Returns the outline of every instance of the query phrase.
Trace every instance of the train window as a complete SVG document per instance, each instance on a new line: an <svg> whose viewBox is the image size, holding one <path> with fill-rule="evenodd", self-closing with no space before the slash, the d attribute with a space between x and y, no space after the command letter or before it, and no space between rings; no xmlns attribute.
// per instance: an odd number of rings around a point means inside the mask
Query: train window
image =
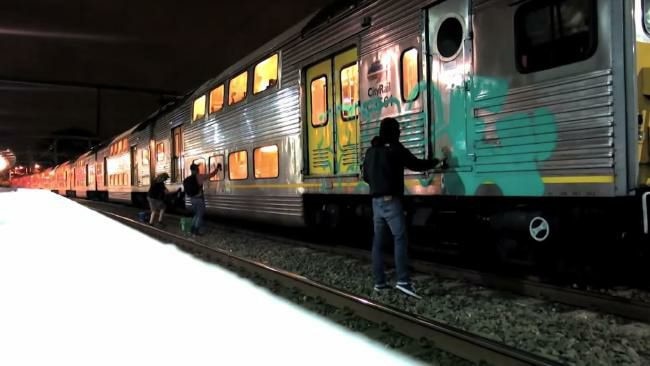
<svg viewBox="0 0 650 366"><path fill-rule="evenodd" d="M278 79L278 54L276 54L255 65L254 74L253 94L257 94L264 91L277 85Z"/></svg>
<svg viewBox="0 0 650 366"><path fill-rule="evenodd" d="M520 72L527 73L545 70L588 59L595 52L597 43L597 21L595 0L561 0L547 1L532 1L523 5L516 11L515 19L516 63Z"/></svg>
<svg viewBox="0 0 650 366"><path fill-rule="evenodd" d="M164 161L165 155L164 143L163 142L156 144L156 157L158 162Z"/></svg>
<svg viewBox="0 0 650 366"><path fill-rule="evenodd" d="M214 176L210 178L210 181L222 181L224 178L224 167L223 160L224 160L222 155L216 155L218 156L213 156L209 158L209 168L210 172L212 172L216 170L218 164L221 164L222 168L222 170Z"/></svg>
<svg viewBox="0 0 650 366"><path fill-rule="evenodd" d="M357 62L351 65L342 69L340 77L341 83L341 94L342 100L341 113L343 120L347 121L356 119L358 112L357 105L359 98L359 91L358 68Z"/></svg>
<svg viewBox="0 0 650 366"><path fill-rule="evenodd" d="M87 181L88 183L87 184L88 186L95 185L95 180L96 182L95 175L96 171L95 166L96 165L92 164L88 166L87 167L87 177L88 177Z"/></svg>
<svg viewBox="0 0 650 366"><path fill-rule="evenodd" d="M254 149L254 164L255 178L277 178L279 173L278 145L271 145Z"/></svg>
<svg viewBox="0 0 650 366"><path fill-rule="evenodd" d="M206 105L206 96L204 95L199 98L198 98L194 101L192 122L194 122L205 117Z"/></svg>
<svg viewBox="0 0 650 366"><path fill-rule="evenodd" d="M192 161L193 164L198 165L199 174L206 174L206 168L205 159L201 158L202 159L196 159Z"/></svg>
<svg viewBox="0 0 650 366"><path fill-rule="evenodd" d="M402 99L408 102L415 100L419 96L418 80L419 82L418 61L418 50L414 47L403 52L401 59Z"/></svg>
<svg viewBox="0 0 650 366"><path fill-rule="evenodd" d="M439 55L444 58L451 58L455 56L461 48L463 37L463 26L458 18L451 17L444 20L440 26L437 35L437 47Z"/></svg>
<svg viewBox="0 0 650 366"><path fill-rule="evenodd" d="M244 180L248 178L247 155L247 151L243 150L241 151L234 152L229 155L229 180Z"/></svg>
<svg viewBox="0 0 650 366"><path fill-rule="evenodd" d="M323 75L312 80L311 85L311 120L312 126L317 127L325 126L328 121L327 105L328 105L327 77Z"/></svg>
<svg viewBox="0 0 650 366"><path fill-rule="evenodd" d="M233 105L240 102L245 99L247 95L248 74L247 70L234 78L230 80L229 89L229 105Z"/></svg>
<svg viewBox="0 0 650 366"><path fill-rule="evenodd" d="M650 34L650 0L643 0L643 8L641 11L643 18L643 28L645 28L645 32L649 34Z"/></svg>
<svg viewBox="0 0 650 366"><path fill-rule="evenodd" d="M223 83L211 91L210 96L210 114L218 112L223 109L224 101L224 88L225 90Z"/></svg>
<svg viewBox="0 0 650 366"><path fill-rule="evenodd" d="M149 149L142 149L142 165L145 166L149 166L150 156Z"/></svg>

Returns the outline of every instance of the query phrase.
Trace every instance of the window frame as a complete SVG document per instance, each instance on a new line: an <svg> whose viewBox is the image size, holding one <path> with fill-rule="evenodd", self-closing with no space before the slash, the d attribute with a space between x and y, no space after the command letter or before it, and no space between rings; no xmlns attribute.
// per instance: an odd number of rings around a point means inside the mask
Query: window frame
<svg viewBox="0 0 650 366"><path fill-rule="evenodd" d="M146 166L146 167L150 166L150 155L149 148L144 148L139 150L141 150L141 156L142 166ZM146 153L146 158L145 156Z"/></svg>
<svg viewBox="0 0 650 366"><path fill-rule="evenodd" d="M164 142L158 142L160 143L156 143L156 162L162 162L165 160L165 156L166 152L165 151L165 147ZM161 153L157 151L159 146L162 146L162 151ZM160 159L160 154L162 153L162 159L161 157Z"/></svg>
<svg viewBox="0 0 650 366"><path fill-rule="evenodd" d="M207 103L207 99L206 94L203 94L203 95L195 99L194 100L192 104L192 116L191 123L199 122L203 119L204 120L209 113L206 109ZM203 115L200 117L195 117L196 108L197 104L202 98L203 100Z"/></svg>
<svg viewBox="0 0 650 366"><path fill-rule="evenodd" d="M208 101L208 115L210 116L215 115L223 111L226 106L227 106L226 101L226 85L223 81L211 89L209 94ZM212 93L218 89L218 88L223 88L222 103L222 105L220 109L214 112L211 111L212 101Z"/></svg>
<svg viewBox="0 0 650 366"><path fill-rule="evenodd" d="M257 96L262 95L271 90L277 90L279 87L280 81L281 61L280 52L274 52L263 58L257 62L252 66L252 71L251 92L252 96L256 97ZM275 85L261 91L255 92L255 82L256 70L259 65L264 62L272 58L273 56L277 56L276 81Z"/></svg>
<svg viewBox="0 0 650 366"><path fill-rule="evenodd" d="M644 31L646 35L650 36L650 29L649 24L646 23L646 18L650 18L649 14L645 13L649 10L650 10L650 6L646 6L650 5L650 1L648 4L645 2L649 0L641 0L641 24L643 24L643 31Z"/></svg>
<svg viewBox="0 0 650 366"><path fill-rule="evenodd" d="M208 170L211 171L211 164L213 159L221 157L222 171L218 173L213 177L209 178L209 182L220 182L225 181L226 176L225 175L226 167L225 158L224 154L214 154L216 155L211 155L208 159ZM218 164L218 159L217 162ZM215 168L216 170L216 165Z"/></svg>
<svg viewBox="0 0 650 366"><path fill-rule="evenodd" d="M207 164L206 159L202 157L199 157L197 158L192 159L192 163L190 164L201 165L196 163L198 161L203 161L202 163L205 169L206 170L202 173L201 172L199 168L199 174L203 174L207 174L209 170L209 166L205 165ZM186 168L189 169L189 168L190 167Z"/></svg>
<svg viewBox="0 0 650 366"><path fill-rule="evenodd" d="M422 71L420 66L421 60L420 55L420 51L417 46L412 46L402 51L400 58L399 66L400 74L400 80L401 96L402 102L406 103L410 103L416 101L420 96L419 84L422 78ZM404 68L404 58L407 53L412 50L416 50L416 67L417 73L416 86L418 86L418 92L413 99L407 99L408 95L406 95L404 85L405 87Z"/></svg>
<svg viewBox="0 0 650 366"><path fill-rule="evenodd" d="M312 86L313 82L321 78L325 77L325 86L328 87L328 79L327 74L321 74L314 77L309 83L310 103L309 107L309 111L310 123L312 128L321 128L326 127L329 123L329 117L328 108L330 100L329 99L329 94L327 90L325 94L326 100L325 107L326 107L325 111L326 119L324 124L320 125L314 125L313 116L313 102L314 98L313 97Z"/></svg>
<svg viewBox="0 0 650 366"><path fill-rule="evenodd" d="M515 11L513 17L513 26L515 67L519 73L525 75L552 70L561 67L567 66L586 61L593 57L599 48L598 7L597 0L587 0L592 10L590 22L589 26L592 45L590 50L586 52L583 58L574 60L567 63L555 63L546 65L545 67L532 69L524 68L521 63L521 46L523 37L528 34L522 31L526 28L523 20L522 13L525 15L533 11L545 8L549 8L549 12L551 15L551 28L558 26L555 21L558 20L557 13L550 10L558 8L561 3L568 0L538 0L525 3L519 6ZM559 39L553 29L550 29L554 32L551 35L551 44L556 43Z"/></svg>
<svg viewBox="0 0 650 366"><path fill-rule="evenodd" d="M248 68L243 71L234 75L234 76L228 79L228 91L227 106L235 106L246 102L249 96L250 77L249 76L250 71ZM246 73L246 86L245 91L246 95L240 100L234 103L231 103L231 99L232 81L237 78Z"/></svg>
<svg viewBox="0 0 650 366"><path fill-rule="evenodd" d="M230 152L229 151L228 158L228 179L231 181L241 181L248 180L250 175L249 172L248 151L247 149L240 149L242 150L238 150ZM245 152L246 154L246 176L243 178L233 179L232 176L232 172L231 168L232 164L230 164L230 157L235 154L239 153L241 152Z"/></svg>
<svg viewBox="0 0 650 366"><path fill-rule="evenodd" d="M359 119L360 99L361 92L360 83L359 63L357 59L357 61L346 64L341 67L339 71L339 82L340 90L339 90L341 98L341 107L340 116L343 121L347 122ZM357 87L359 94L356 103L355 107L358 105L359 109L355 108L356 113L353 118L346 118L343 114L343 91L342 72L346 69L356 65L357 67Z"/></svg>
<svg viewBox="0 0 650 366"><path fill-rule="evenodd" d="M280 151L279 146L276 142L275 144L271 144L258 147L253 149L253 176L255 180L259 180L278 179L280 175ZM273 147L273 145L276 149L277 159L277 172L276 176L270 177L257 177L256 172L256 164L255 153L257 150L261 150L263 148L269 147Z"/></svg>

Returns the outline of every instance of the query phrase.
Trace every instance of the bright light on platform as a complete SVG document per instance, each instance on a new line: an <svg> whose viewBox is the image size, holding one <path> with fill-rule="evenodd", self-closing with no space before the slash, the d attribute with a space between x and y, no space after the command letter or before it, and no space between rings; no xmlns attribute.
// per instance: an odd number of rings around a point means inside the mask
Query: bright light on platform
<svg viewBox="0 0 650 366"><path fill-rule="evenodd" d="M0 347L0 365L99 365L301 365L308 364L331 365L418 365L414 361L293 304L219 266L202 261L172 245L166 245L68 199L44 190L19 189L15 192L0 193ZM338 352L323 352L323 345Z"/></svg>

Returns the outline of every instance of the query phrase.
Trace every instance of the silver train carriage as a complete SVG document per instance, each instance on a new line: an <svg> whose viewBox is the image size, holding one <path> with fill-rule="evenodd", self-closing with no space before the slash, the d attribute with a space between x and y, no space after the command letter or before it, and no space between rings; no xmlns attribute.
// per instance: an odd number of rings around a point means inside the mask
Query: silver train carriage
<svg viewBox="0 0 650 366"><path fill-rule="evenodd" d="M583 238L603 226L619 236L644 236L648 234L647 199L647 97L642 87L650 57L646 53L648 38L642 1L596 0L521 1L501 0L456 0L438 1L404 0L396 1L362 1L353 6L320 12L300 23L197 89L191 97L191 116L183 126L183 166L185 176L190 162L201 163L206 171L223 162L226 171L206 185L208 212L290 225L322 224L335 226L370 212L366 185L358 179L363 156L383 117L396 117L402 125L402 141L418 158L450 156L450 170L423 173L407 172L406 182L410 222L416 226L436 226L456 237L474 224L486 224L492 229L537 245L571 232Z"/></svg>
<svg viewBox="0 0 650 366"><path fill-rule="evenodd" d="M590 239L641 238L645 249L650 226L647 210L650 154L648 147L650 96L650 25L648 0L393 0L335 2L333 6L317 12L207 82L175 106L147 122L147 127L136 133L137 127L118 138L126 142L113 153L99 150L96 161L110 171L105 186L98 180L98 190L106 189L110 198L130 199L126 193L143 190L153 176L164 171L171 175L171 189L177 189L193 161L209 172L220 162L226 169L205 185L208 213L267 221L281 225L314 225L337 226L368 218L371 209L366 184L359 178L363 156L383 117L396 117L402 126L402 141L418 158L449 156L449 170L406 174L407 217L414 228L433 228L437 239L449 237L456 243L484 228L498 236L499 250L507 256L541 247L563 249L568 241L578 251L595 248Z"/></svg>

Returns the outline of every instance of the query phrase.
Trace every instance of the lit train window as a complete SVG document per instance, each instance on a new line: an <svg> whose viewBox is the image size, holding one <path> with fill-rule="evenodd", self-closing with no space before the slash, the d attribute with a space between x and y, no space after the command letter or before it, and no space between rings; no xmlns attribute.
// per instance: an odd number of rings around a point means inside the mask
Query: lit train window
<svg viewBox="0 0 650 366"><path fill-rule="evenodd" d="M142 165L145 166L149 166L150 156L149 149L142 149Z"/></svg>
<svg viewBox="0 0 650 366"><path fill-rule="evenodd" d="M278 145L271 145L258 148L254 150L254 164L255 178L277 178L279 173Z"/></svg>
<svg viewBox="0 0 650 366"><path fill-rule="evenodd" d="M322 76L311 81L311 124L315 127L325 126L328 121L327 104L328 106L327 85L327 76Z"/></svg>
<svg viewBox="0 0 650 366"><path fill-rule="evenodd" d="M206 168L205 159L200 158L202 159L197 159L193 160L192 164L198 165L198 173L201 174L206 174Z"/></svg>
<svg viewBox="0 0 650 366"><path fill-rule="evenodd" d="M156 157L158 162L164 161L165 155L164 143L161 142L156 145Z"/></svg>
<svg viewBox="0 0 650 366"><path fill-rule="evenodd" d="M204 95L199 98L198 98L194 101L192 122L194 122L200 119L205 117L206 105L206 96Z"/></svg>
<svg viewBox="0 0 650 366"><path fill-rule="evenodd" d="M222 181L224 178L224 170L225 172L223 161L224 159L222 155L217 155L219 156L213 156L209 158L209 171L212 172L216 169L218 164L221 164L222 168L222 170L213 177L210 178L210 181Z"/></svg>
<svg viewBox="0 0 650 366"><path fill-rule="evenodd" d="M230 180L244 180L248 178L247 155L247 150L240 151L234 152L229 155L229 176Z"/></svg>
<svg viewBox="0 0 650 366"><path fill-rule="evenodd" d="M418 80L419 82L418 63L418 52L416 48L412 48L405 51L402 55L401 63L402 83L402 99L407 102L415 100L419 96Z"/></svg>
<svg viewBox="0 0 650 366"><path fill-rule="evenodd" d="M357 117L358 113L357 105L359 98L358 66L355 62L353 65L343 68L340 75L341 83L342 109L341 111L343 120L353 120Z"/></svg>
<svg viewBox="0 0 650 366"><path fill-rule="evenodd" d="M234 78L230 80L229 89L229 105L233 105L240 102L245 99L247 95L248 74L247 70Z"/></svg>
<svg viewBox="0 0 650 366"><path fill-rule="evenodd" d="M278 55L276 54L272 56L261 62L256 65L254 71L254 75L253 94L257 94L268 89L273 87L277 85L278 77Z"/></svg>
<svg viewBox="0 0 650 366"><path fill-rule="evenodd" d="M91 165L87 166L87 177L88 184L86 185L94 185L96 180L95 177L96 172L94 163L93 165L92 163Z"/></svg>
<svg viewBox="0 0 650 366"><path fill-rule="evenodd" d="M530 2L521 6L515 14L516 63L520 72L527 73L549 69L588 59L594 54L597 46L597 17L595 0L563 0L550 2L540 0Z"/></svg>
<svg viewBox="0 0 650 366"><path fill-rule="evenodd" d="M216 88L211 91L210 96L210 114L215 113L223 109L224 103L224 85L222 84Z"/></svg>

